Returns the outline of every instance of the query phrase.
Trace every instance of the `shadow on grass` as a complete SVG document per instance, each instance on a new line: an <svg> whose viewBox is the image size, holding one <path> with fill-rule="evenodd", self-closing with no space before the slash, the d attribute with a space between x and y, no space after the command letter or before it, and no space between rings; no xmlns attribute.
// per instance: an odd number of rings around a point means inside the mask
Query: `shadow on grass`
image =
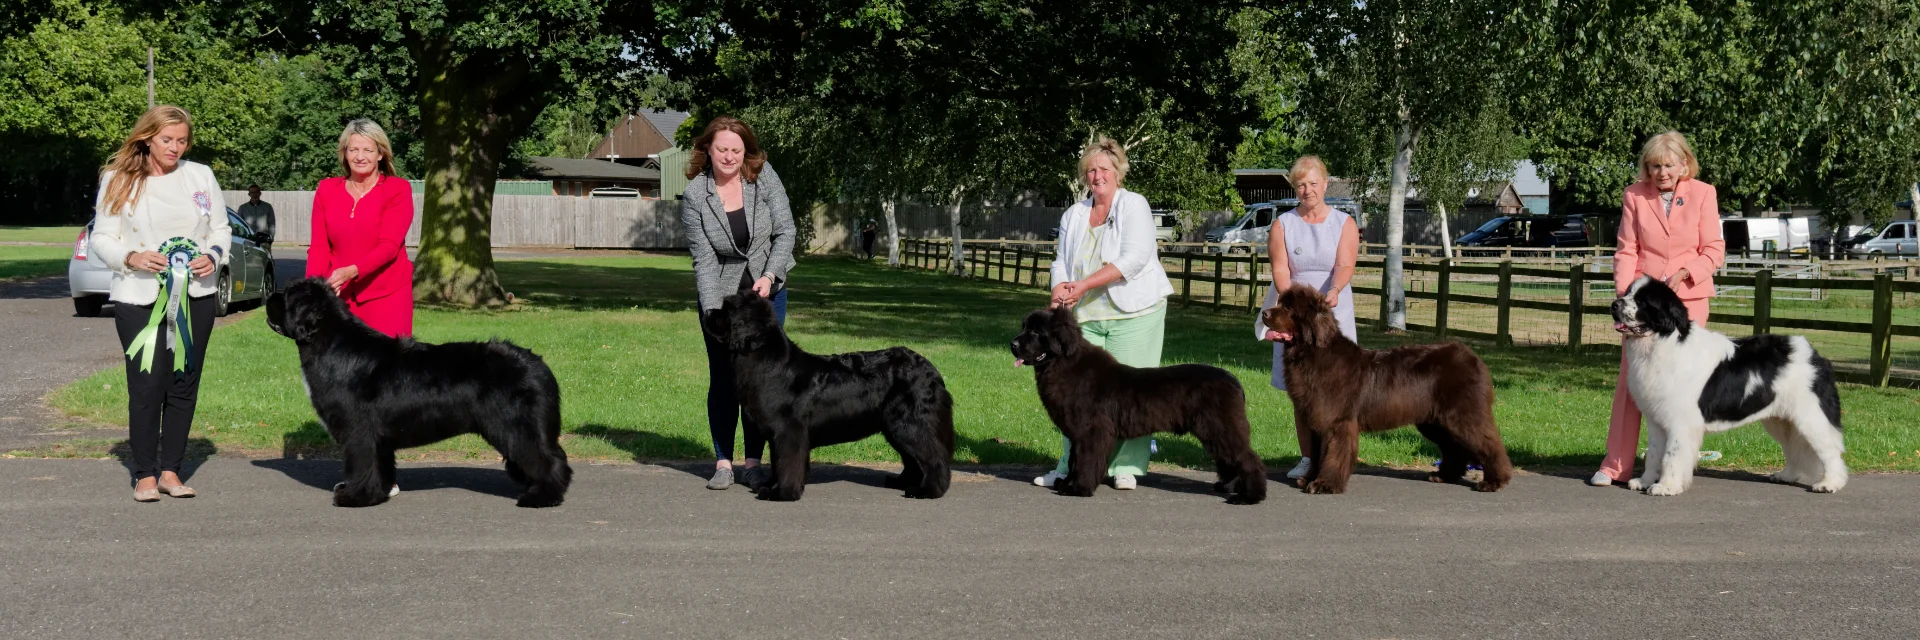
<svg viewBox="0 0 1920 640"><path fill-rule="evenodd" d="M190 437L185 448L181 469L177 473L183 482L190 480L197 470L209 458L218 453L218 448L211 440L204 438ZM128 472L130 478L135 471L130 444L128 440L119 440L110 446L108 453L116 458Z"/></svg>

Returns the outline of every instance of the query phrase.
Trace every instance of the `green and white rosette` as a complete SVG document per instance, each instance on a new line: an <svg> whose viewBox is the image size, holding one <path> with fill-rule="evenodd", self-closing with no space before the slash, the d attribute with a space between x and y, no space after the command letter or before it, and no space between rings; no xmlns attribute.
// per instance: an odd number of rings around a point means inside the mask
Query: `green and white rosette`
<svg viewBox="0 0 1920 640"><path fill-rule="evenodd" d="M162 333L168 339L167 345L173 355L173 369L178 375L197 367L198 363L194 361L188 291L191 274L188 264L201 254L193 241L182 237L175 237L164 242L158 250L167 259L167 269L157 274L159 292L148 323L135 337L125 353L129 359L140 358L141 372L151 372L153 356Z"/></svg>

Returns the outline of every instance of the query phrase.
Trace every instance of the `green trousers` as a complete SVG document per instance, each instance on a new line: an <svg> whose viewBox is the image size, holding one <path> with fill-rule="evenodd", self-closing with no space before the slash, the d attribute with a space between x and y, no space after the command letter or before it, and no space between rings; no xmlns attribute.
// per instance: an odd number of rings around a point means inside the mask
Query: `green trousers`
<svg viewBox="0 0 1920 640"><path fill-rule="evenodd" d="M1081 324L1082 335L1092 344L1107 351L1123 364L1143 368L1160 366L1167 310L1163 304L1160 309L1149 315L1119 320L1094 321ZM1107 469L1107 476L1125 475L1140 476L1146 475L1150 454L1151 436L1121 441ZM1055 469L1055 473L1067 474L1071 446L1063 436L1062 454Z"/></svg>

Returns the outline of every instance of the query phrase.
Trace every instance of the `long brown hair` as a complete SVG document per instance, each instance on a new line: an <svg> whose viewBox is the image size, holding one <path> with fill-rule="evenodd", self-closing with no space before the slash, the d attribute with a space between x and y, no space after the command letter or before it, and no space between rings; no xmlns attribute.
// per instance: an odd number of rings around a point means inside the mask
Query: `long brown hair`
<svg viewBox="0 0 1920 640"><path fill-rule="evenodd" d="M710 121L701 135L694 140L692 150L685 170L686 178L691 179L708 170L709 160L708 151L716 134L721 131L731 131L742 139L745 151L740 174L748 182L755 181L766 160L766 154L758 145L756 136L748 125L739 119L731 116L719 116Z"/></svg>
<svg viewBox="0 0 1920 640"><path fill-rule="evenodd" d="M188 148L192 147L191 117L185 110L173 105L158 105L146 111L137 121L130 135L102 168L102 172L113 171L106 189L103 205L108 215L116 215L138 198L150 171L151 151L147 143L163 129L176 124L188 125Z"/></svg>

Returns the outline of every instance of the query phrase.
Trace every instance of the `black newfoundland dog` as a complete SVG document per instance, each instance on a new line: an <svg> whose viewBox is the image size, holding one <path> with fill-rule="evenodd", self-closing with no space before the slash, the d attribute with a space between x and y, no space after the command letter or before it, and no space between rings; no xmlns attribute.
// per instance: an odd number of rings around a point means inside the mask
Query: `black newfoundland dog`
<svg viewBox="0 0 1920 640"><path fill-rule="evenodd" d="M1034 368L1039 395L1053 422L1070 442L1069 477L1055 484L1057 494L1076 496L1093 496L1118 441L1163 432L1194 435L1215 460L1219 479L1214 490L1230 493L1229 504L1257 504L1265 498L1267 479L1263 463L1251 448L1244 393L1237 379L1223 369L1196 363L1154 368L1136 368L1119 363L1110 354L1085 340L1070 310L1044 309L1029 313L1018 336L1010 344L1017 365L1028 364Z"/></svg>
<svg viewBox="0 0 1920 640"><path fill-rule="evenodd" d="M772 475L754 490L762 500L797 501L804 491L811 449L882 435L901 457L905 469L888 480L887 487L903 489L907 498L940 499L950 487L950 458L954 450L953 401L933 363L905 347L824 356L807 353L789 340L777 322L772 304L747 288L724 299L722 307L702 318L703 329L719 337L733 357L737 391L744 411L758 424L772 445Z"/></svg>
<svg viewBox="0 0 1920 640"><path fill-rule="evenodd" d="M501 453L510 478L528 487L516 503L523 508L560 506L573 474L558 440L561 426L560 391L551 370L532 352L504 341L429 344L382 335L357 319L322 280L309 278L270 296L266 303L269 327L298 344L304 385L323 426L343 449L345 482L334 489L334 505L345 507L373 506L386 501L395 476L395 450L433 443L466 433L478 433Z"/></svg>
<svg viewBox="0 0 1920 640"><path fill-rule="evenodd" d="M1494 393L1489 369L1471 349L1457 342L1404 346L1387 350L1366 350L1344 336L1319 290L1298 284L1281 293L1275 306L1262 312L1264 326L1289 336L1283 356L1285 377L1296 420L1314 440L1300 445L1311 460L1309 472L1297 482L1306 493L1344 493L1357 458L1359 433L1396 429L1410 424L1440 449L1442 465L1428 480L1448 484L1462 479L1470 463L1483 466L1483 479L1474 487L1481 491L1496 491L1509 484L1513 469L1493 415Z"/></svg>

